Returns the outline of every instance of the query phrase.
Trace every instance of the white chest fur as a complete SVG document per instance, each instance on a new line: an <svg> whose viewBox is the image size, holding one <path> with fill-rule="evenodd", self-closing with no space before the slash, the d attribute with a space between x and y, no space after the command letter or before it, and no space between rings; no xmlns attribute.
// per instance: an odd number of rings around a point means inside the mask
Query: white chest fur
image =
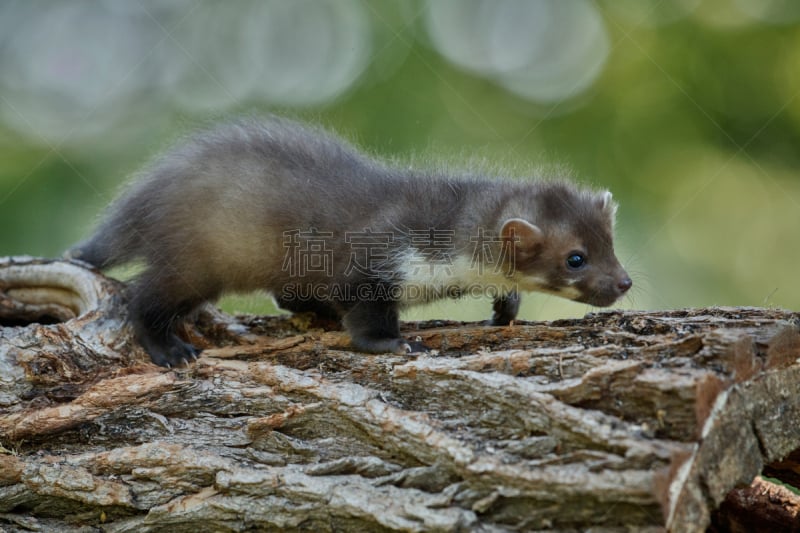
<svg viewBox="0 0 800 533"><path fill-rule="evenodd" d="M487 296L494 297L505 294L517 289L516 282L498 267L485 265L467 255L428 257L413 249L404 258L400 267L401 289L401 303L408 306L420 304L443 298L464 296L473 297Z"/></svg>

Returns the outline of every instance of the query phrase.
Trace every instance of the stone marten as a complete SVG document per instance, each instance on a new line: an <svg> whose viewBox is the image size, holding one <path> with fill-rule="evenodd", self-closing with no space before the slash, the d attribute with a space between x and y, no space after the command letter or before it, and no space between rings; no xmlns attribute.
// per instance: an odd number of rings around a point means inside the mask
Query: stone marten
<svg viewBox="0 0 800 533"><path fill-rule="evenodd" d="M401 308L442 298L483 293L494 297L492 324L506 325L517 316L521 291L541 291L596 306L609 306L628 291L633 283L614 255L612 237L616 206L610 193L587 190L562 179L524 181L438 171L414 170L384 163L363 154L332 134L275 116L262 122L250 118L202 132L170 151L146 171L110 208L95 234L65 254L104 269L139 258L145 260L146 268L129 286L129 309L136 336L156 364L167 366L184 364L196 358L200 350L176 336L176 323L203 303L230 291L268 290L281 308L341 320L351 338L352 347L358 351L407 353L425 348L400 336L398 317Z"/></svg>

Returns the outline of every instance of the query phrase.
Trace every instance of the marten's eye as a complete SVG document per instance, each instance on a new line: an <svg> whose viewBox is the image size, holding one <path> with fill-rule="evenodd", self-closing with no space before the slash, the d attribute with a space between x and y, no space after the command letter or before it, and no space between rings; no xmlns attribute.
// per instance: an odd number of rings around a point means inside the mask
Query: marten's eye
<svg viewBox="0 0 800 533"><path fill-rule="evenodd" d="M569 268L574 269L578 269L585 265L586 261L585 256L581 253L577 252L573 252L568 256L566 261Z"/></svg>

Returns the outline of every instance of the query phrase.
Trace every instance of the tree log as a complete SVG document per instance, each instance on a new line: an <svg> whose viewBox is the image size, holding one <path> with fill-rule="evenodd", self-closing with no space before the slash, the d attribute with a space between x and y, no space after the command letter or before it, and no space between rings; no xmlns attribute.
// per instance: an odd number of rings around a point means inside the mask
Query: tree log
<svg viewBox="0 0 800 533"><path fill-rule="evenodd" d="M204 350L199 360L187 368L165 369L151 364L127 327L123 285L80 263L20 257L0 259L0 529L11 531L281 531L529 531L534 529L616 531L678 531L733 530L776 498L790 502L768 516L772 527L796 528L798 513L790 490L764 488L761 471L796 487L800 466L800 315L777 309L717 308L654 312L614 311L588 314L584 319L517 323L502 328L441 320L404 324L404 335L421 338L434 351L414 357L351 353L345 332L322 329L313 316L230 317L208 307L184 333Z"/></svg>
<svg viewBox="0 0 800 533"><path fill-rule="evenodd" d="M776 485L758 476L749 487L731 490L714 516L712 531L743 533L767 533L782 532L791 533L800 532L800 496L783 486Z"/></svg>

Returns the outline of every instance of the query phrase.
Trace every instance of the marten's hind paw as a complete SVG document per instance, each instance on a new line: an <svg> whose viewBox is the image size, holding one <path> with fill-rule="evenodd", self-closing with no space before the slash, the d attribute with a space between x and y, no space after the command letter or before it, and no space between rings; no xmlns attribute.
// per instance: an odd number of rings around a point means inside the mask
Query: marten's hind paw
<svg viewBox="0 0 800 533"><path fill-rule="evenodd" d="M142 345L150 356L152 362L160 366L171 368L171 367L186 366L197 359L201 350L190 344L183 341L172 333L167 339L142 339Z"/></svg>

